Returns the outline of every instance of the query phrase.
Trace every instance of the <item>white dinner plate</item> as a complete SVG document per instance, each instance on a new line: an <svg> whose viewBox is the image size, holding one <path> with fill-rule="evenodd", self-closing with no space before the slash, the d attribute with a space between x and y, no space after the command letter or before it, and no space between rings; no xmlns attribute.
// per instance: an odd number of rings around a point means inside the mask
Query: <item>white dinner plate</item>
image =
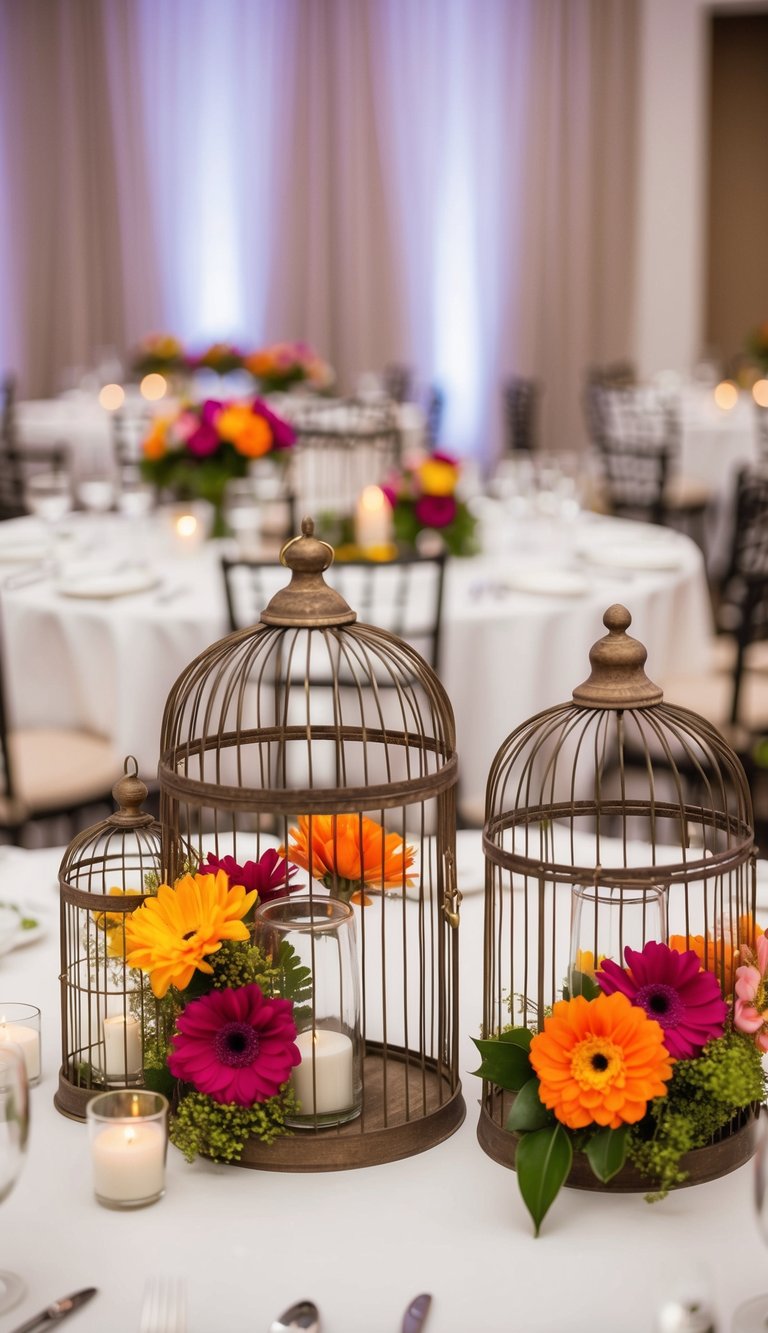
<svg viewBox="0 0 768 1333"><path fill-rule="evenodd" d="M523 569L505 577L504 584L505 588L512 591L519 591L548 596L560 596L571 597L585 595L590 590L588 580L580 573L568 570L543 568L545 569Z"/></svg>
<svg viewBox="0 0 768 1333"><path fill-rule="evenodd" d="M582 558L591 564L603 568L633 570L670 570L679 568L683 557L683 551L679 542L657 540L653 542L601 543L581 549Z"/></svg>
<svg viewBox="0 0 768 1333"><path fill-rule="evenodd" d="M46 926L37 909L31 906L26 907L4 900L0 905L0 955L31 944L44 937L46 933Z"/></svg>
<svg viewBox="0 0 768 1333"><path fill-rule="evenodd" d="M0 563L23 563L38 562L47 559L51 551L50 543L42 537L16 535L11 533L0 535Z"/></svg>
<svg viewBox="0 0 768 1333"><path fill-rule="evenodd" d="M147 591L159 585L160 577L156 572L145 566L133 565L121 570L93 571L70 575L63 578L58 585L58 590L62 595L75 598L96 599L110 599Z"/></svg>

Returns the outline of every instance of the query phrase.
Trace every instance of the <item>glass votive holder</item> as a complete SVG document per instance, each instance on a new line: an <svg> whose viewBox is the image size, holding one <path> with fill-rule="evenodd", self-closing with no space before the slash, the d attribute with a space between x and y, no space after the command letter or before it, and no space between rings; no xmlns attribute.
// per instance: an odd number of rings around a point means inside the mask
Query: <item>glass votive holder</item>
<svg viewBox="0 0 768 1333"><path fill-rule="evenodd" d="M30 1087L39 1085L41 1075L41 1017L39 1008L30 1004L0 1001L0 1044L14 1044L23 1054L27 1070L28 1083Z"/></svg>
<svg viewBox="0 0 768 1333"><path fill-rule="evenodd" d="M164 1194L168 1131L168 1100L161 1094L149 1091L124 1089L105 1092L92 1099L86 1109L89 1133L95 1197L103 1206L115 1209L138 1208L155 1202Z"/></svg>
<svg viewBox="0 0 768 1333"><path fill-rule="evenodd" d="M291 897L267 903L257 909L254 920L254 940L280 968L281 958L289 957L292 971L298 964L307 969L308 1000L294 1007L300 1063L293 1071L292 1086L299 1103L299 1111L285 1119L292 1128L317 1129L346 1123L361 1114L362 1099L359 979L354 912L349 905L335 900Z"/></svg>

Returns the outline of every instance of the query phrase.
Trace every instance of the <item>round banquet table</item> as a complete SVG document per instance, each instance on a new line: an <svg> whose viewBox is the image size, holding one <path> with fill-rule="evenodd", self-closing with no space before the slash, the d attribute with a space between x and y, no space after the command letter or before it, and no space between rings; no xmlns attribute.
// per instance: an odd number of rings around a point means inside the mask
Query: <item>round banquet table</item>
<svg viewBox="0 0 768 1333"><path fill-rule="evenodd" d="M515 726L542 709L563 701L589 673L588 648L603 634L602 615L612 602L625 602L633 616L633 632L648 648L648 673L657 680L706 665L712 619L701 553L687 538L645 525L585 515L567 524L539 518L488 528L486 554L449 561L446 579L440 673L456 713L461 802L469 817L482 812L488 769L498 746ZM119 754L134 754L145 777L156 773L163 706L174 680L194 657L227 631L220 542L184 550L162 522L74 515L67 525L71 539L64 578L85 567L87 588L91 573L124 581L133 569L139 589L120 596L72 596L63 594L61 578L50 565L0 563L6 663L13 724L84 728L113 738ZM32 539L39 530L30 518L1 525L0 559L13 554L21 536ZM276 569L276 588L285 583L284 571Z"/></svg>
<svg viewBox="0 0 768 1333"><path fill-rule="evenodd" d="M185 1279L189 1307L188 1333L257 1333L293 1301L309 1296L320 1305L325 1333L396 1333L407 1305L418 1291L434 1294L425 1333L652 1333L656 1309L681 1286L711 1301L722 1333L737 1303L768 1288L766 1254L751 1207L752 1170L748 1164L727 1177L673 1194L660 1204L648 1205L641 1196L562 1191L535 1240L512 1173L486 1156L475 1141L480 1083L469 1074L479 1063L469 1037L480 1030L482 958L482 861L478 831L458 834L459 881L465 895L461 911L461 1073L468 1117L453 1138L421 1155L389 1164L334 1174L261 1173L199 1161L190 1167L175 1149L169 1149L166 1195L156 1205L133 1212L106 1211L92 1197L87 1129L55 1112L52 1101L60 1058L56 873L61 851L4 850L0 856L0 898L24 904L48 930L38 941L0 957L2 996L39 1005L42 1011L43 1078L33 1093L29 1156L13 1192L2 1204L2 1266L23 1275L29 1290L23 1303L0 1319L0 1333L8 1333L51 1300L93 1284L100 1292L67 1326L82 1333L137 1333L146 1276L162 1274Z"/></svg>

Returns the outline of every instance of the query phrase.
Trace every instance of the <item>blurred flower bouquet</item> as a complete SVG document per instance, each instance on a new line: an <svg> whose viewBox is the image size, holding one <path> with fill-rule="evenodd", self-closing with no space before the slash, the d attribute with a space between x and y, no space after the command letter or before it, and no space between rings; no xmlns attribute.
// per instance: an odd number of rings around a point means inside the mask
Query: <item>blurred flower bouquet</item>
<svg viewBox="0 0 768 1333"><path fill-rule="evenodd" d="M243 368L244 362L244 353L234 345L224 342L217 342L212 344L201 353L190 359L190 363L193 369L205 369L210 370L220 375L224 375Z"/></svg>
<svg viewBox="0 0 768 1333"><path fill-rule="evenodd" d="M262 392L286 391L300 385L312 390L324 390L331 386L335 378L332 368L305 344L300 342L280 342L255 351L243 358L245 367L257 382Z"/></svg>
<svg viewBox="0 0 768 1333"><path fill-rule="evenodd" d="M458 498L456 492L461 473L459 462L448 454L434 453L422 461L406 466L401 473L389 479L382 487L392 506L395 540L402 545L415 548L420 533L431 530L438 534L446 550L452 555L463 556L474 554L478 548L476 534L477 521L463 501Z"/></svg>
<svg viewBox="0 0 768 1333"><path fill-rule="evenodd" d="M136 347L131 359L132 370L137 375L141 376L152 373L158 373L166 375L190 369L189 362L182 343L172 335L165 333L152 333L145 336Z"/></svg>
<svg viewBox="0 0 768 1333"><path fill-rule="evenodd" d="M289 1079L301 1056L296 1045L295 1007L311 999L311 976L285 941L277 955L271 958L251 942L251 927L256 904L284 896L302 887L294 882L298 870L271 848L257 861L240 865L231 857L208 856L205 862L181 876L174 884L147 885L152 895L124 919L125 962L144 975L136 1002L144 1021L144 1085L168 1096L174 1110L169 1137L191 1161L198 1153L222 1161L238 1161L248 1137L270 1142L286 1131L285 1120L298 1106Z"/></svg>
<svg viewBox="0 0 768 1333"><path fill-rule="evenodd" d="M159 491L168 490L181 499L197 498L209 501L215 509L213 536L224 535L223 507L226 484L232 479L246 477L250 461L270 455L283 457L296 438L293 428L258 399L251 402L222 402L209 399L200 404L185 406L173 417L156 417L143 443L142 473Z"/></svg>
<svg viewBox="0 0 768 1333"><path fill-rule="evenodd" d="M764 372L768 373L768 320L752 329L747 337L745 346L749 356L760 368Z"/></svg>
<svg viewBox="0 0 768 1333"><path fill-rule="evenodd" d="M511 1026L487 1040L476 1040L483 1061L477 1073L493 1085L516 1093L505 1127L518 1136L515 1164L520 1191L538 1234L541 1222L569 1175L575 1153L584 1153L597 1180L607 1184L629 1160L655 1192L648 1199L660 1198L687 1179L683 1155L708 1144L766 1094L760 1053L768 1047L768 940L759 932L755 950L742 949L746 962L735 968L735 1001L724 999L720 978L707 968L717 950L668 946L652 940L639 951L624 949L625 967L604 958L593 973L584 955L563 989L563 997L544 1018L541 1031Z"/></svg>

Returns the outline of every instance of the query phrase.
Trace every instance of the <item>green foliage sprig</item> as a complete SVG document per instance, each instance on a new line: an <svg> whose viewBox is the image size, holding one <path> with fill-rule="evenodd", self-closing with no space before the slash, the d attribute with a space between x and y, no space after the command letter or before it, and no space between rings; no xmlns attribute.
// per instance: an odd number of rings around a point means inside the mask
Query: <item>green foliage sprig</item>
<svg viewBox="0 0 768 1333"><path fill-rule="evenodd" d="M282 1134L289 1132L284 1119L299 1108L291 1086L287 1086L279 1095L249 1107L240 1106L234 1103L218 1103L208 1096L196 1091L187 1092L180 1101L171 1122L169 1133L170 1140L191 1163L198 1154L222 1162L237 1162L241 1157L247 1140L253 1136L268 1144Z"/></svg>

